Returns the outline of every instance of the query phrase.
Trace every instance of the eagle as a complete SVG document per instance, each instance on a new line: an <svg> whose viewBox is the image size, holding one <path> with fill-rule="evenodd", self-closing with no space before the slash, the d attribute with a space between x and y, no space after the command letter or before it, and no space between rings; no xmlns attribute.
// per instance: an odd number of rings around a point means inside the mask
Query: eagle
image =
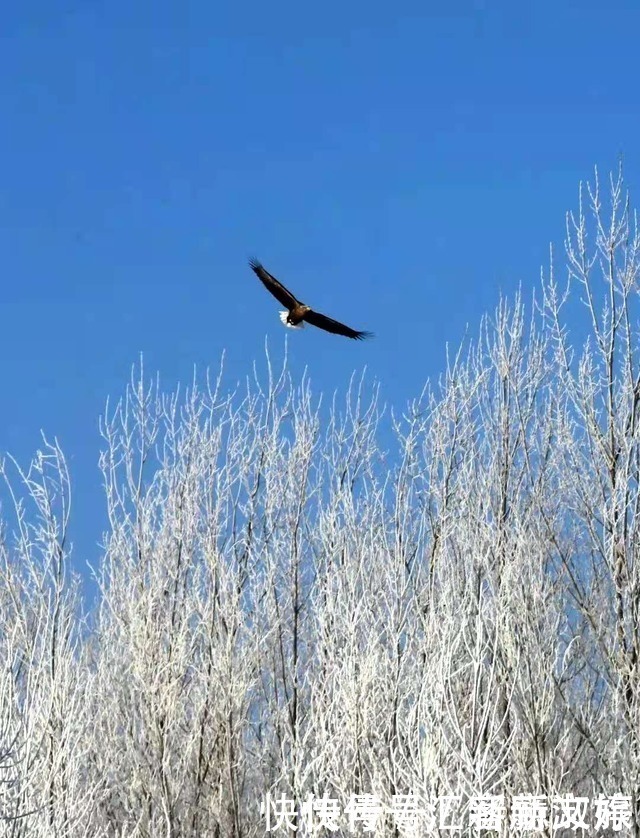
<svg viewBox="0 0 640 838"><path fill-rule="evenodd" d="M315 311L309 306L302 303L255 259L249 259L249 265L267 289L288 310L280 312L280 318L284 325L291 328L302 328L305 322L329 332L357 340L361 340L374 336L371 332L355 330L327 316Z"/></svg>

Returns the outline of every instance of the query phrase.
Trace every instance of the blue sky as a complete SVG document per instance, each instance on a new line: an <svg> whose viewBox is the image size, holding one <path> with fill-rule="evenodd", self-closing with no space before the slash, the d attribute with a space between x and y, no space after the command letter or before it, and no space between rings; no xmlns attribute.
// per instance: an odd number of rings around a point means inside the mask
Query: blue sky
<svg viewBox="0 0 640 838"><path fill-rule="evenodd" d="M216 368L225 350L228 383L244 378L263 356L266 336L275 355L281 354L286 334L277 316L280 306L259 284L245 263L254 254L303 300L357 328L375 331L375 341L356 343L311 329L287 337L294 374L307 367L316 393L343 389L353 371L366 367L381 383L383 398L400 407L443 369L446 342L455 347L503 292L535 286L551 240L562 242L565 210L575 207L579 180L590 177L595 163L605 172L624 154L626 177L632 188L640 183L637 47L640 8L636 2L408 2L232 3L25 0L4 10L0 39L0 169L3 397L0 415L0 448L25 462L40 444L39 429L58 437L69 459L75 486L77 562L96 561L101 519L98 418L108 396L119 397L141 352L148 372L158 371L165 387L191 381L194 366Z"/></svg>

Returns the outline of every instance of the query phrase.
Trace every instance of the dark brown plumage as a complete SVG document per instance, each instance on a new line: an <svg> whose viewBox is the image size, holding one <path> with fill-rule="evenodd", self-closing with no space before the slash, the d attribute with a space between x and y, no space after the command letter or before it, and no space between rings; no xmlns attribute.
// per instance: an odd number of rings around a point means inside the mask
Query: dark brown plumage
<svg viewBox="0 0 640 838"><path fill-rule="evenodd" d="M282 321L287 327L300 328L306 322L331 333L341 335L353 339L360 340L374 336L371 332L355 330L333 319L313 310L308 306L302 303L256 260L251 258L249 265L267 289L282 305L286 306L287 310L280 315Z"/></svg>

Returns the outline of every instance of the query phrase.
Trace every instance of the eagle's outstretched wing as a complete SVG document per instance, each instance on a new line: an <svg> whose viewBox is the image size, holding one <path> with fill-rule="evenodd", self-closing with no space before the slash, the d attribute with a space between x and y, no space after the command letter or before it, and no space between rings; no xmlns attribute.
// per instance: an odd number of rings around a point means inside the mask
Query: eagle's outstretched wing
<svg viewBox="0 0 640 838"><path fill-rule="evenodd" d="M366 339L374 336L371 332L355 330L335 320L315 311L311 310L304 314L304 320L310 324L332 333L358 340Z"/></svg>
<svg viewBox="0 0 640 838"><path fill-rule="evenodd" d="M255 259L249 259L249 265L270 293L283 305L289 310L293 309L300 302L288 290Z"/></svg>

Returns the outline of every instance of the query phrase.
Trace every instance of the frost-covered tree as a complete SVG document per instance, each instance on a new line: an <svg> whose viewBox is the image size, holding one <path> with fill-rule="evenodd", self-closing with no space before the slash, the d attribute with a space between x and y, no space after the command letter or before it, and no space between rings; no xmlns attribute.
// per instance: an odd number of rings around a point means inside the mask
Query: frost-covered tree
<svg viewBox="0 0 640 838"><path fill-rule="evenodd" d="M633 801L630 833L640 837L640 564L638 287L640 238L620 174L611 180L605 205L597 175L593 184L581 190L578 212L567 217L567 282L553 265L530 306L519 296L482 320L477 338L448 360L441 377L401 412L383 406L376 386L355 378L345 398L323 404L306 378L295 381L284 362L228 391L222 378L167 395L140 371L102 422L102 465L108 522L96 579L100 593L95 611L83 615L69 561L70 486L60 447L47 444L26 473L7 460L4 521L0 544L0 832L9 836L138 836L250 838L266 831L259 805L267 793L303 803L326 794L346 810L353 795L373 794L382 807L375 834L406 835L389 811L405 794L428 800L459 797L458 815L468 825L475 797L505 795L503 835L529 834L511 821L517 795L626 795ZM427 814L417 834L430 834Z"/></svg>

